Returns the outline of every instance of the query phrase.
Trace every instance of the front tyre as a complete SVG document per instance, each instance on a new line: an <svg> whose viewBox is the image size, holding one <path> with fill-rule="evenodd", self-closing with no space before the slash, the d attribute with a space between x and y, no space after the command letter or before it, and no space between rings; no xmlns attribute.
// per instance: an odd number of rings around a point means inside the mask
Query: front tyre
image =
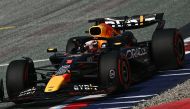
<svg viewBox="0 0 190 109"><path fill-rule="evenodd" d="M33 62L31 59L27 58L28 59L15 60L11 62L10 63L7 69L6 76L6 81L7 93L10 99L13 99L18 96L19 93L24 90L28 88L36 86L37 75L36 74ZM20 103L19 101L17 102L18 101L14 101L12 102L19 103Z"/></svg>
<svg viewBox="0 0 190 109"><path fill-rule="evenodd" d="M112 93L120 90L124 88L127 89L130 84L130 70L129 65L127 59L126 60L123 55L122 57L117 51L113 51L106 54L103 54L100 59L99 68L99 74L101 85L106 89L107 93Z"/></svg>

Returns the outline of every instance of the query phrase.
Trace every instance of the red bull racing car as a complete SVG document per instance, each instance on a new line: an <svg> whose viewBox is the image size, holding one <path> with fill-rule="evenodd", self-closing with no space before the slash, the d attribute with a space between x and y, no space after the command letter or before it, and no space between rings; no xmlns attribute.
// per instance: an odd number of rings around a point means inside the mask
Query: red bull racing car
<svg viewBox="0 0 190 109"><path fill-rule="evenodd" d="M1 90L0 97L2 101L11 101L17 103L24 103L24 102L41 98L44 99L67 96L82 95L105 93L109 94L120 90L127 89L132 84L151 76L157 70L177 69L183 67L184 55L184 42L178 30L174 28L164 28L165 21L163 19L163 13L139 15L130 17L126 16L119 17L99 18L88 21L95 24L91 27L90 26L88 33L91 35L87 36L72 37L68 41L66 47L66 52L60 52L55 48L48 48L47 51L53 53L49 58L51 65L42 66L34 68L33 60L27 57L23 57L22 59L11 61L7 69L6 76L6 85L8 98L4 97L3 83L1 79ZM157 23L157 26L150 41L138 42L134 36L129 30L143 28Z"/></svg>

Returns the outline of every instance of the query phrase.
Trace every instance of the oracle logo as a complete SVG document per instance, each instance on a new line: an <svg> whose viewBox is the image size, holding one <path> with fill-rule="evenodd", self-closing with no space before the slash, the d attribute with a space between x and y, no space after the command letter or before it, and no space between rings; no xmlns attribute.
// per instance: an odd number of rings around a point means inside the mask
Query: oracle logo
<svg viewBox="0 0 190 109"><path fill-rule="evenodd" d="M147 54L147 52L145 48L133 48L135 49L130 49L126 51L126 55L128 59L131 59L139 57Z"/></svg>

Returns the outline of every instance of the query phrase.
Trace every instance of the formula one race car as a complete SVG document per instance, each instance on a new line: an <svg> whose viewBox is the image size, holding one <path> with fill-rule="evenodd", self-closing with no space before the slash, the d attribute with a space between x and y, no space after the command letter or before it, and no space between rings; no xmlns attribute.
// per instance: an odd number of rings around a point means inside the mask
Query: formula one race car
<svg viewBox="0 0 190 109"><path fill-rule="evenodd" d="M183 66L185 52L183 38L176 28L164 29L165 22L163 19L163 13L139 15L130 17L126 16L121 17L99 18L88 21L95 24L88 31L91 36L85 36L73 37L68 40L66 48L66 52L58 52L56 48L50 48L46 51L54 53L49 58L51 65L43 66L35 68L32 59L25 57L19 60L15 60L10 63L7 69L6 76L6 85L8 97L6 100L4 97L3 85L1 80L1 100L4 101L8 100L17 103L22 103L28 101L37 99L41 97L43 99L68 96L93 94L106 93L110 94L123 89L127 89L132 84L151 76L157 70L177 69ZM152 36L152 41L137 42L137 41L130 29L137 29L152 25L157 23L158 24Z"/></svg>

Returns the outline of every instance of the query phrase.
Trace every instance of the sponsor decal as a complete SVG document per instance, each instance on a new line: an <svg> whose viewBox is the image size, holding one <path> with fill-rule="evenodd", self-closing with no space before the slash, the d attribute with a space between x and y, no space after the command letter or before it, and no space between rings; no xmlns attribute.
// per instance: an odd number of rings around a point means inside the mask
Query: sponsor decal
<svg viewBox="0 0 190 109"><path fill-rule="evenodd" d="M125 21L125 24L130 27L131 26L138 26L139 24L137 19L135 19L129 18L129 19Z"/></svg>
<svg viewBox="0 0 190 109"><path fill-rule="evenodd" d="M109 72L109 75L110 79L114 79L116 74L115 70L111 69Z"/></svg>
<svg viewBox="0 0 190 109"><path fill-rule="evenodd" d="M72 55L67 56L69 57L79 57L83 55L80 54L76 54Z"/></svg>
<svg viewBox="0 0 190 109"><path fill-rule="evenodd" d="M106 22L105 20L105 23L108 24L112 25L112 27L123 27L124 25L128 27L136 26L136 27L144 25L144 23L154 21L156 20L156 14L152 15L154 16L149 16L147 19L145 16L141 15L137 17L137 16L130 17L125 20L123 19L119 19L109 18L105 18Z"/></svg>
<svg viewBox="0 0 190 109"><path fill-rule="evenodd" d="M60 67L56 74L59 75L61 75L67 72L70 67L70 65L64 65Z"/></svg>
<svg viewBox="0 0 190 109"><path fill-rule="evenodd" d="M19 95L19 97L26 96L27 95L31 95L35 93L36 92L36 88L34 87L30 89L28 89L26 90L21 92Z"/></svg>
<svg viewBox="0 0 190 109"><path fill-rule="evenodd" d="M130 49L126 51L126 56L129 58L127 59L131 59L142 56L147 54L147 52L145 48L133 48L135 49Z"/></svg>
<svg viewBox="0 0 190 109"><path fill-rule="evenodd" d="M117 27L122 27L123 27L123 24L124 20L118 20L110 18L104 18L106 19L105 23L108 24L112 25L112 27L116 27L115 25L117 25Z"/></svg>
<svg viewBox="0 0 190 109"><path fill-rule="evenodd" d="M88 84L84 85L86 84L82 84L80 85L74 85L73 88L75 91L97 91L98 90L98 86L97 86L90 84L86 85Z"/></svg>

